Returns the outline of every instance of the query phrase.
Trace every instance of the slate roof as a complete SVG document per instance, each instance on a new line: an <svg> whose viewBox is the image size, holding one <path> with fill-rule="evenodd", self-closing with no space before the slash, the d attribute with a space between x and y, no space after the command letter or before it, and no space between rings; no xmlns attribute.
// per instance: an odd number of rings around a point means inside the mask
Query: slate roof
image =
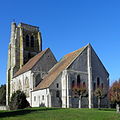
<svg viewBox="0 0 120 120"><path fill-rule="evenodd" d="M67 69L70 65L82 52L87 46L85 46L77 50L66 55L52 68L40 83L37 87L34 88L34 90L45 89L43 88L48 88L52 83L60 74L63 70Z"/></svg>
<svg viewBox="0 0 120 120"><path fill-rule="evenodd" d="M19 75L32 69L34 65L35 67L36 64L42 57L47 51L48 50L50 49L48 47L46 50L42 51L28 61L22 68L17 71L13 77L17 77Z"/></svg>

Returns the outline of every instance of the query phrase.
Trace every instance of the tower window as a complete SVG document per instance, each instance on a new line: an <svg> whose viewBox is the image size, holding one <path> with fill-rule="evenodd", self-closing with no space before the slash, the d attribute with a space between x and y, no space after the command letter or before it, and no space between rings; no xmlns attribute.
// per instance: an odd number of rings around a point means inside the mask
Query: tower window
<svg viewBox="0 0 120 120"><path fill-rule="evenodd" d="M80 87L80 75L78 75L77 78L77 87Z"/></svg>
<svg viewBox="0 0 120 120"><path fill-rule="evenodd" d="M28 60L31 59L31 55L32 54L28 53Z"/></svg>
<svg viewBox="0 0 120 120"><path fill-rule="evenodd" d="M26 47L29 47L29 37L30 36L26 35Z"/></svg>
<svg viewBox="0 0 120 120"><path fill-rule="evenodd" d="M34 38L35 37L31 36L31 47L34 47Z"/></svg>

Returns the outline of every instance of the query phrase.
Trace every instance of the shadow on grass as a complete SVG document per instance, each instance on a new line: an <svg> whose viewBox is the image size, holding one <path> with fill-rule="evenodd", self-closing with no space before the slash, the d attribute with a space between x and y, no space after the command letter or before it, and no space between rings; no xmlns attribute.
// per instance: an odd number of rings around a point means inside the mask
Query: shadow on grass
<svg viewBox="0 0 120 120"><path fill-rule="evenodd" d="M104 111L116 111L116 109L106 108L101 108L97 110Z"/></svg>
<svg viewBox="0 0 120 120"><path fill-rule="evenodd" d="M42 111L54 110L58 110L61 108L34 108L32 109L25 109L21 110L11 111L0 112L0 118L5 117L14 117L15 116L28 114L33 112Z"/></svg>

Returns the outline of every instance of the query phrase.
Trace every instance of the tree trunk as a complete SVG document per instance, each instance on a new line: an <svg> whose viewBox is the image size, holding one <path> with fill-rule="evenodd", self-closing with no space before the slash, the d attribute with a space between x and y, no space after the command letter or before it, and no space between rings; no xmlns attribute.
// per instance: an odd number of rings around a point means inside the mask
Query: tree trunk
<svg viewBox="0 0 120 120"><path fill-rule="evenodd" d="M120 111L120 107L118 103L116 103L116 112L119 113Z"/></svg>
<svg viewBox="0 0 120 120"><path fill-rule="evenodd" d="M79 99L79 108L81 108L81 100L82 98L80 94Z"/></svg>
<svg viewBox="0 0 120 120"><path fill-rule="evenodd" d="M100 109L100 104L101 100L102 99L98 98L98 109Z"/></svg>

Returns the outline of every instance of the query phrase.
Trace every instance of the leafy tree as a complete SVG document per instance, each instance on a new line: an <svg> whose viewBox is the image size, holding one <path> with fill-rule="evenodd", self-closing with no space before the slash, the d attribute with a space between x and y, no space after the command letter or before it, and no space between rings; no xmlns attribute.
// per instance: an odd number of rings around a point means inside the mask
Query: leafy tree
<svg viewBox="0 0 120 120"><path fill-rule="evenodd" d="M94 95L97 97L98 101L98 109L100 109L101 102L101 98L102 99L107 96L107 94L103 92L105 91L101 88L99 87L95 90Z"/></svg>
<svg viewBox="0 0 120 120"><path fill-rule="evenodd" d="M0 105L5 105L6 103L6 85L1 85L0 88Z"/></svg>
<svg viewBox="0 0 120 120"><path fill-rule="evenodd" d="M83 97L87 97L88 93L86 87L87 86L81 85L79 86L74 86L72 89L73 92L75 96L79 97L79 108L81 108L81 104L82 100Z"/></svg>
<svg viewBox="0 0 120 120"><path fill-rule="evenodd" d="M119 112L120 112L120 105L119 107L120 103L120 80L115 82L114 82L110 88L109 91L109 97L110 101L114 104L116 104L116 111Z"/></svg>
<svg viewBox="0 0 120 120"><path fill-rule="evenodd" d="M23 109L29 106L29 104L27 100L26 101L26 97L25 93L19 90L14 93L12 95L10 103L10 109L12 110Z"/></svg>

